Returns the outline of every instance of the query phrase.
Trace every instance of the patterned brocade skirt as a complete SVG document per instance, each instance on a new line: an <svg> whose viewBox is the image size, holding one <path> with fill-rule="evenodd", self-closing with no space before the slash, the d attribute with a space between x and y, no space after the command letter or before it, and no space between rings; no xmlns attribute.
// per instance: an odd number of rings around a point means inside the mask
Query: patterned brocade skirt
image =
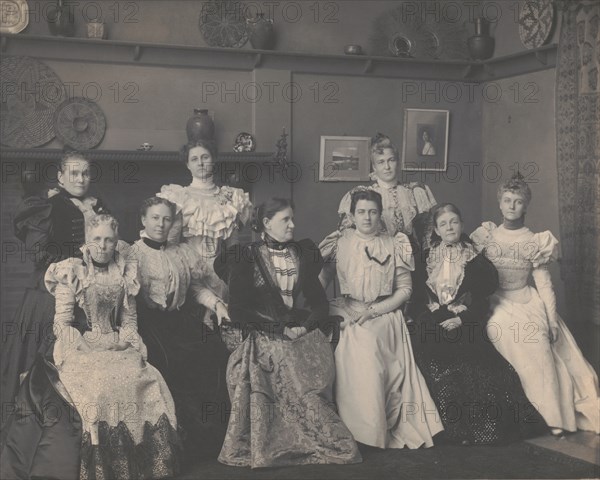
<svg viewBox="0 0 600 480"><path fill-rule="evenodd" d="M227 371L227 381L232 406L226 437L219 458L220 462L231 466L270 467L309 464L347 464L361 462L361 457L352 435L337 414L333 400L333 387L335 372L333 353L328 339L318 329L294 340L287 340L277 335L269 335L253 330L244 341L230 356Z"/></svg>

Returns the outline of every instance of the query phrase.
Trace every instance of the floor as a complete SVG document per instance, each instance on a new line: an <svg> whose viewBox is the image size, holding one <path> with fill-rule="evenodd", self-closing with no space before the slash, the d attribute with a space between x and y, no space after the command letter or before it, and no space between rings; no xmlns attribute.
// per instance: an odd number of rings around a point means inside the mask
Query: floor
<svg viewBox="0 0 600 480"><path fill-rule="evenodd" d="M313 465L278 468L256 469L229 467L218 463L215 458L197 459L187 466L180 479L237 479L250 480L335 479L346 480L371 479L418 480L443 478L452 479L469 479L488 478L492 479L589 478L600 478L600 436L585 431L557 438L549 435L504 447L485 447L437 446L430 449L408 450L382 450L361 445L362 463L354 465Z"/></svg>

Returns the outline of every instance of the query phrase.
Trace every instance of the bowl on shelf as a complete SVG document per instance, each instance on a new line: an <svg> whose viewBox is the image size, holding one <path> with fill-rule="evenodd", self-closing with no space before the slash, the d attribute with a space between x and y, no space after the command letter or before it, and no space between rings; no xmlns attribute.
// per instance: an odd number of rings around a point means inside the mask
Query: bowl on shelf
<svg viewBox="0 0 600 480"><path fill-rule="evenodd" d="M350 44L346 45L344 49L344 53L348 55L362 55L362 48L360 45Z"/></svg>

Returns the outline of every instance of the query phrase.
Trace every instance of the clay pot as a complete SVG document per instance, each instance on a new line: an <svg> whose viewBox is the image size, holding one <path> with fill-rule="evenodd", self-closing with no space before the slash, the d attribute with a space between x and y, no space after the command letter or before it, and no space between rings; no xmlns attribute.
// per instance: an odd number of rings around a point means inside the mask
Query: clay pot
<svg viewBox="0 0 600 480"><path fill-rule="evenodd" d="M467 42L471 58L475 60L484 60L492 57L494 51L495 43L494 38L489 35L489 22L483 17L475 18L475 35L469 38Z"/></svg>
<svg viewBox="0 0 600 480"><path fill-rule="evenodd" d="M207 110L205 109L194 109L194 115L188 119L186 126L186 131L189 143L200 139L205 140L214 140L215 134L215 128L214 123Z"/></svg>
<svg viewBox="0 0 600 480"><path fill-rule="evenodd" d="M246 19L247 27L249 35L249 39L251 44L254 49L269 50L273 49L275 45L275 33L272 19L265 19L263 13L258 13L255 19Z"/></svg>

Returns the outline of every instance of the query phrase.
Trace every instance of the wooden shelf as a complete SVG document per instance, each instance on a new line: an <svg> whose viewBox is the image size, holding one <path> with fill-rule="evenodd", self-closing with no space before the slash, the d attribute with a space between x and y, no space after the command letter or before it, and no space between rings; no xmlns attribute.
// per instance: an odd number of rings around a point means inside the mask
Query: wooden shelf
<svg viewBox="0 0 600 480"><path fill-rule="evenodd" d="M167 67L219 69L250 71L259 68L280 69L300 73L429 80L439 80L469 82L484 82L554 68L556 64L557 48L555 44L483 61L438 60L369 56L337 55L244 49L155 44L151 43L18 34L4 34L0 40L2 54L29 56L45 60L154 66Z"/></svg>
<svg viewBox="0 0 600 480"><path fill-rule="evenodd" d="M82 153L88 158L93 161L106 162L110 161L129 162L166 162L177 163L179 160L179 152L108 150L89 150ZM23 149L0 147L0 159L3 161L34 161L57 162L66 153L60 149L55 149L35 148ZM224 152L219 154L217 161L224 163L261 163L274 162L274 152Z"/></svg>

